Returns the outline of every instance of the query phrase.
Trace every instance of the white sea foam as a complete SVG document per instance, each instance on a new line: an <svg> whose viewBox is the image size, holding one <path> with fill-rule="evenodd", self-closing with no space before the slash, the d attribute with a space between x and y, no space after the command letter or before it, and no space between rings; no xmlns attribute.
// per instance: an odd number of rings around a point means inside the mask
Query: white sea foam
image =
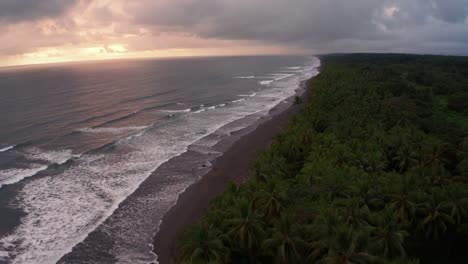
<svg viewBox="0 0 468 264"><path fill-rule="evenodd" d="M241 94L237 96L244 97L252 97L256 95L257 95L257 93L253 93L248 95L242 94Z"/></svg>
<svg viewBox="0 0 468 264"><path fill-rule="evenodd" d="M127 133L125 132L134 131L143 130L149 127L145 126L130 126L128 127L111 127L91 128L84 128L79 130L79 131L87 133L101 133L118 134Z"/></svg>
<svg viewBox="0 0 468 264"><path fill-rule="evenodd" d="M74 157L78 157L78 155L73 155L72 151L70 150L45 150L38 148L31 148L24 150L25 156L27 159L32 160L37 160L46 161L50 163L51 164L62 164L69 160L70 158Z"/></svg>
<svg viewBox="0 0 468 264"><path fill-rule="evenodd" d="M264 80L259 82L260 85L268 86L272 85L270 84L275 81L274 79L272 80Z"/></svg>
<svg viewBox="0 0 468 264"><path fill-rule="evenodd" d="M5 152L14 148L15 148L16 145L13 145L3 148L0 149L0 152Z"/></svg>
<svg viewBox="0 0 468 264"><path fill-rule="evenodd" d="M162 112L175 113L179 113L190 112L191 110L189 107L188 109L178 110L161 110Z"/></svg>
<svg viewBox="0 0 468 264"><path fill-rule="evenodd" d="M208 110L212 110L217 108L218 107L223 106L226 104L219 105L215 105L207 107L203 107L205 106L202 104L199 109L193 112L194 113L196 114L204 112Z"/></svg>
<svg viewBox="0 0 468 264"><path fill-rule="evenodd" d="M235 77L235 79L253 79L257 77L255 76L237 76L239 77Z"/></svg>
<svg viewBox="0 0 468 264"><path fill-rule="evenodd" d="M18 197L18 204L28 215L23 218L20 226L11 234L0 239L0 250L17 256L11 263L55 263L77 243L81 241L110 215L124 199L136 190L141 182L148 177L150 173L167 160L185 151L188 146L218 129L225 124L236 120L236 116L212 116L206 115L190 119L174 124L170 127L162 128L147 132L144 137L135 138L130 142L119 144L117 148L129 148L137 150L124 154L117 154L109 153L96 159L93 154L87 155L76 164L63 172L59 177L55 176L37 178L32 182L25 185ZM4 244L16 244L14 252L10 252ZM198 132L184 137L186 129Z"/></svg>
<svg viewBox="0 0 468 264"><path fill-rule="evenodd" d="M32 177L38 173L47 169L49 165L54 164L62 164L66 162L70 159L74 157L80 157L77 155L73 155L70 150L58 150L56 151L44 150L37 148L28 148L19 153L19 154L23 155L26 159L31 161L27 168L12 168L0 170L0 187L7 185L13 184L21 181L26 178Z"/></svg>
<svg viewBox="0 0 468 264"><path fill-rule="evenodd" d="M20 225L11 233L0 239L0 254L9 263L55 263L112 214L123 200L136 190L141 183L158 167L167 160L184 152L189 146L235 120L259 113L263 114L286 98L294 95L299 80L310 77L306 74L286 80L279 89L264 89L254 97L234 100L225 107L220 107L204 112L202 105L198 115L188 115L173 119L166 125L148 128L142 135L122 141L112 152L105 154L88 154L78 159L76 163L57 175L34 178L21 189L15 204L28 214L22 218ZM167 209L175 203L179 194L195 180L184 175L174 175L182 178L177 182L155 191L154 203ZM132 258L128 253L126 242L129 235L134 235L131 228L105 230L113 236L112 254L123 263L142 263L138 259ZM126 230L122 236L112 233ZM152 239L150 233L144 239ZM132 223L132 227L140 223Z"/></svg>
<svg viewBox="0 0 468 264"><path fill-rule="evenodd" d="M147 130L143 130L135 134L131 135L127 137L126 136L126 140L130 140L134 138L143 136L146 131Z"/></svg>
<svg viewBox="0 0 468 264"><path fill-rule="evenodd" d="M278 81L294 76L296 75L294 74L286 73L288 74L282 73L272 73L274 74L270 74L270 78L271 77L274 79L264 80L259 82L260 85L267 86L267 87L271 86L272 83Z"/></svg>
<svg viewBox="0 0 468 264"><path fill-rule="evenodd" d="M290 74L279 73L275 74L271 74L274 76L278 76L274 79L274 81L278 81L286 78L288 78L296 75L294 74Z"/></svg>
<svg viewBox="0 0 468 264"><path fill-rule="evenodd" d="M44 165L35 164L28 168L14 168L10 169L0 170L0 188L5 185L8 185L16 183L26 178L33 176L39 172L44 170L48 168L48 166Z"/></svg>
<svg viewBox="0 0 468 264"><path fill-rule="evenodd" d="M237 99L230 102L231 103L236 103L241 102L246 100L244 99Z"/></svg>

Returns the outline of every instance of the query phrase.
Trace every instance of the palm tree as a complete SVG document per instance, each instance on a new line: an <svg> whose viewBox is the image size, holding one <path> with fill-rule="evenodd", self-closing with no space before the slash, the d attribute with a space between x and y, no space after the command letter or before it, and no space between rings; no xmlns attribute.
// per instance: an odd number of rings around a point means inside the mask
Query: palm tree
<svg viewBox="0 0 468 264"><path fill-rule="evenodd" d="M350 156L351 156L353 152L349 145L345 144L337 144L333 149L335 157L336 163L339 165L341 165L346 163L350 161Z"/></svg>
<svg viewBox="0 0 468 264"><path fill-rule="evenodd" d="M264 152L260 154L256 163L254 164L253 169L254 177L257 183L261 182L265 182L274 177L279 178L284 178L288 176L289 171L287 167L285 158L280 155L274 151L270 151L268 152Z"/></svg>
<svg viewBox="0 0 468 264"><path fill-rule="evenodd" d="M415 152L417 159L416 157L417 162L417 166L424 166L425 160L426 151L422 142L420 142L424 139L422 139L415 143Z"/></svg>
<svg viewBox="0 0 468 264"><path fill-rule="evenodd" d="M332 164L323 157L319 155L310 155L308 162L304 166L300 172L297 177L300 181L308 186L312 186L314 182L317 178L324 177L328 172L333 167Z"/></svg>
<svg viewBox="0 0 468 264"><path fill-rule="evenodd" d="M323 177L316 177L316 186L313 186L319 190L317 191L331 201L338 198L345 198L349 197L350 187L349 183L350 179L345 174L342 170L334 169L324 171Z"/></svg>
<svg viewBox="0 0 468 264"><path fill-rule="evenodd" d="M418 209L418 213L420 216L418 227L423 231L425 236L428 238L438 239L446 233L449 224L453 224L453 220L450 214L450 209L445 202L440 202L436 194L433 194L429 201L421 204Z"/></svg>
<svg viewBox="0 0 468 264"><path fill-rule="evenodd" d="M369 227L368 218L368 211L362 207L360 202L360 198L353 198L355 197L347 199L343 199L336 201L335 206L340 207L340 212L344 219L346 225L358 228L359 227L365 228Z"/></svg>
<svg viewBox="0 0 468 264"><path fill-rule="evenodd" d="M236 244L242 249L247 250L251 250L255 248L261 240L264 234L264 224L260 216L254 209L251 203L244 199L241 199L238 204L236 208L232 211L231 215L231 219L226 220L229 231L226 233L232 238L231 241Z"/></svg>
<svg viewBox="0 0 468 264"><path fill-rule="evenodd" d="M259 206L265 213L265 215L268 219L278 215L283 207L283 203L286 197L285 191L286 189L279 181L275 180L271 180L266 183L266 187L258 192L257 202Z"/></svg>
<svg viewBox="0 0 468 264"><path fill-rule="evenodd" d="M428 153L426 156L425 160L425 164L428 165L442 166L446 164L447 164L447 160L444 156L446 149L447 145L446 144L438 143L434 143L429 146Z"/></svg>
<svg viewBox="0 0 468 264"><path fill-rule="evenodd" d="M359 205L361 209L370 214L371 209L381 209L384 205L383 194L374 187L381 183L372 179L363 179L363 181L358 183L353 187L353 191L358 198Z"/></svg>
<svg viewBox="0 0 468 264"><path fill-rule="evenodd" d="M369 239L366 233L358 231L346 226L340 226L336 231L333 241L326 257L319 261L318 263L336 263L340 264L363 263L376 263L378 258L372 255L367 252Z"/></svg>
<svg viewBox="0 0 468 264"><path fill-rule="evenodd" d="M231 183L230 182L226 188L226 189L225 193L228 194L233 197L238 197L240 194L241 190L241 186L232 182Z"/></svg>
<svg viewBox="0 0 468 264"><path fill-rule="evenodd" d="M390 205L391 207L395 212L395 214L398 220L403 223L412 223L416 210L416 204L411 201L408 194L406 193L400 193L398 194L389 194L388 196L390 197L391 201Z"/></svg>
<svg viewBox="0 0 468 264"><path fill-rule="evenodd" d="M200 225L194 225L183 235L179 249L182 263L226 263L229 252L222 242L220 234L218 230Z"/></svg>
<svg viewBox="0 0 468 264"><path fill-rule="evenodd" d="M398 221L404 224L411 224L414 219L416 211L416 204L413 200L411 193L414 185L412 181L413 178L411 176L403 175L394 185L390 186L390 194L385 195L390 199L390 207L393 209Z"/></svg>
<svg viewBox="0 0 468 264"><path fill-rule="evenodd" d="M407 236L409 236L409 233L402 229L401 225L397 222L391 209L386 209L383 211L378 213L376 222L377 224L375 228L373 228L371 232L372 236L372 241L376 251L377 252L387 258L402 257L404 258L406 256L406 252L404 248L404 241Z"/></svg>
<svg viewBox="0 0 468 264"><path fill-rule="evenodd" d="M414 151L412 147L408 145L402 145L398 150L395 157L393 157L393 161L397 162L398 171L401 173L405 172L408 168L414 164L417 164L418 160L417 159L417 155Z"/></svg>
<svg viewBox="0 0 468 264"><path fill-rule="evenodd" d="M305 246L306 242L297 234L294 231L290 221L288 217L281 217L277 225L273 228L274 232L271 237L265 240L263 246L267 251L274 252L275 259L277 263L300 263L303 261L301 259L300 248Z"/></svg>
<svg viewBox="0 0 468 264"><path fill-rule="evenodd" d="M462 225L462 224L467 222L468 212L468 192L466 189L466 187L460 184L452 184L445 187L447 191L446 195L448 199L444 204L444 207L447 207L454 222L458 226Z"/></svg>
<svg viewBox="0 0 468 264"><path fill-rule="evenodd" d="M306 260L310 263L314 263L319 260L326 256L331 248L332 240L338 227L343 224L344 221L335 208L325 207L330 205L328 202L323 202L318 210L320 213L317 217L315 221L310 227L311 231L311 235L313 238L309 245L310 252Z"/></svg>
<svg viewBox="0 0 468 264"><path fill-rule="evenodd" d="M288 142L286 151L285 153L288 161L296 166L301 167L309 150L309 146L303 144L302 139L303 141L302 133L299 131L294 131L293 136L294 134L294 137L290 137L290 141Z"/></svg>
<svg viewBox="0 0 468 264"><path fill-rule="evenodd" d="M364 169L369 172L373 173L377 173L377 174L384 170L386 166L387 165L383 156L383 153L379 151L374 151L365 155L365 162L362 164L365 164Z"/></svg>

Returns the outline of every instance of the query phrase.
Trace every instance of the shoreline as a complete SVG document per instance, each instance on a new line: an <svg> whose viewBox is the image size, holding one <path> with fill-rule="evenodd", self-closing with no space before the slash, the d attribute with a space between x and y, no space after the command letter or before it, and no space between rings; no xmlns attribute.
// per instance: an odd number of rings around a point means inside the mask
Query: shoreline
<svg viewBox="0 0 468 264"><path fill-rule="evenodd" d="M247 127L245 133L240 135L238 139L230 145L222 155L214 160L214 167L198 181L187 188L184 192L180 194L175 205L170 208L164 215L153 240L153 252L158 256L157 261L161 264L166 264L175 263L176 257L177 240L186 228L188 226L198 221L208 208L211 200L224 192L226 186L231 182L240 183L248 177L250 167L257 157L259 153L270 145L276 135L286 129L291 117L301 109L300 105L293 104L294 96L286 99L288 105L285 107L277 106L270 111L268 119L261 122L250 130ZM311 95L310 82L313 77L302 82L299 90L304 92L295 94L304 101Z"/></svg>
<svg viewBox="0 0 468 264"><path fill-rule="evenodd" d="M272 108L256 112L230 122L219 128L215 132L206 134L203 138L191 144L179 155L175 156L163 163L146 178L135 191L119 204L118 208L95 229L91 232L79 243L74 246L68 253L61 257L58 263L114 263L118 262L127 263L157 263L157 256L154 249L154 238L164 226L165 216L178 202L182 194L193 185L202 180L211 170L212 166L218 167L219 157L237 143L239 139L253 131L258 127L289 108L293 103L294 97L303 95L305 90L306 79L299 84L294 84L294 94L280 101ZM222 193L226 184L232 180L226 179L218 193ZM238 174L245 178L246 174Z"/></svg>

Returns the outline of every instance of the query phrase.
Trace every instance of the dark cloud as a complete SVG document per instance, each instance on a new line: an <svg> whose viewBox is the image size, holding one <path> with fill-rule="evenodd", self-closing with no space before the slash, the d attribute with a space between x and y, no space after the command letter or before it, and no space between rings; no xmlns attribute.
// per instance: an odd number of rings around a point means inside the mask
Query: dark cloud
<svg viewBox="0 0 468 264"><path fill-rule="evenodd" d="M193 0L163 1L139 0L127 5L127 11L134 16L135 23L152 26L159 30L190 32L205 38L212 38L242 40L252 40L324 50L334 46L347 49L341 45L358 41L361 46L359 50L374 49L379 47L413 50L419 47L426 49L421 41L433 38L441 42L441 46L448 47L461 40L459 34L468 35L467 14L468 0L318 0ZM466 47L468 53L468 44L462 43ZM433 47L435 41L431 41Z"/></svg>
<svg viewBox="0 0 468 264"><path fill-rule="evenodd" d="M467 16L468 10L468 0L438 0L433 3L434 8L435 16L447 22L452 23L457 23L464 22Z"/></svg>
<svg viewBox="0 0 468 264"><path fill-rule="evenodd" d="M312 33L323 39L333 39L340 37L352 36L369 30L373 11L377 6L373 0L340 1L320 0L316 1L304 0L296 0L292 1L280 0L187 0L183 1L138 1L129 5L130 13L135 16L136 22L163 27L172 30L190 31L206 37L237 39L254 39L278 41L294 41L308 38ZM355 30L361 28L359 32Z"/></svg>
<svg viewBox="0 0 468 264"><path fill-rule="evenodd" d="M305 50L318 53L333 52L395 52L468 54L468 0L130 0L0 0L0 54L5 56L35 51L41 48L103 46L113 43L127 44L129 51L150 51L160 49L223 48L229 53L229 46L258 47L274 48L278 50L296 52ZM35 23L19 23L38 21L44 18L52 19Z"/></svg>
<svg viewBox="0 0 468 264"><path fill-rule="evenodd" d="M78 2L78 0L0 0L0 23L7 23L5 24L27 21L31 21L47 17L53 18L61 15Z"/></svg>

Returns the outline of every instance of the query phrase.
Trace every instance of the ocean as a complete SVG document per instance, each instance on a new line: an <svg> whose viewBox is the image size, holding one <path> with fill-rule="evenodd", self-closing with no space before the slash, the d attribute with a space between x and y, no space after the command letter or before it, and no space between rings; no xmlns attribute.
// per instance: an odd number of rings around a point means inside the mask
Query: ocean
<svg viewBox="0 0 468 264"><path fill-rule="evenodd" d="M223 153L215 145L240 130L253 125L268 114L270 110L296 94L300 82L317 74L320 60L312 56L246 56L242 57L220 57L128 60L58 64L0 68L0 263L150 263L157 258L152 252L152 239L165 212L176 203L178 195L210 169L209 162Z"/></svg>

